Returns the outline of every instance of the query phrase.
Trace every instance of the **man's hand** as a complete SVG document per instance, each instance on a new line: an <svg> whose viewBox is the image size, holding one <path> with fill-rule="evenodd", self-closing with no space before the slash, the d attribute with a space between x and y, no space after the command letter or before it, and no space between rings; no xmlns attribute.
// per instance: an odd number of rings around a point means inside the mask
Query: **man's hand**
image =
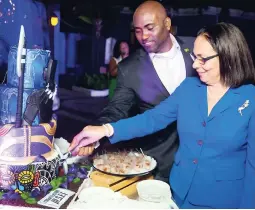
<svg viewBox="0 0 255 210"><path fill-rule="evenodd" d="M92 153L94 151L90 148L95 145L94 144L92 144L98 141L105 136L105 128L102 126L86 126L80 133L75 136L68 150L72 152L72 155L80 155ZM86 146L88 146L89 144L89 147L85 148L83 147Z"/></svg>

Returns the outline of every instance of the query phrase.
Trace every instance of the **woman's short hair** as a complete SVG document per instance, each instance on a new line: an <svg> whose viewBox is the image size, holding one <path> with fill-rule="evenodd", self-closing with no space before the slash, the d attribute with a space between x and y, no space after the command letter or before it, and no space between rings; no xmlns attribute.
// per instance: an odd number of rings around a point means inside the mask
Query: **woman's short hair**
<svg viewBox="0 0 255 210"><path fill-rule="evenodd" d="M230 87L238 87L244 84L255 84L255 71L253 62L250 50L242 32L238 28L232 24L222 22L211 26L202 28L198 33L198 36L203 34L208 41L216 52L218 53L220 65L220 74L222 82L226 85Z"/></svg>

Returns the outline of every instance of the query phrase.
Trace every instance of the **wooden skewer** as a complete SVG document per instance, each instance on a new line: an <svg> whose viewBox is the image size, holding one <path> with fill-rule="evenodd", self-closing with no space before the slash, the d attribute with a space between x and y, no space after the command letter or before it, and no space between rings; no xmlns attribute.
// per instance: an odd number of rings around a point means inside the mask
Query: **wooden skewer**
<svg viewBox="0 0 255 210"><path fill-rule="evenodd" d="M140 150L143 155L144 156L145 156L142 149L140 147Z"/></svg>
<svg viewBox="0 0 255 210"><path fill-rule="evenodd" d="M111 187L119 183L128 179L131 179L133 177L125 177L117 181L110 184L109 183L109 187Z"/></svg>

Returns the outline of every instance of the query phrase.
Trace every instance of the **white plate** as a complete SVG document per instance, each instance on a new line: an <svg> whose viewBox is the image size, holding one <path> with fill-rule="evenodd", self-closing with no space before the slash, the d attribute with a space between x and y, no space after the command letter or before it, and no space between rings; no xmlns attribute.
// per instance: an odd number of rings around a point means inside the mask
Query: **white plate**
<svg viewBox="0 0 255 210"><path fill-rule="evenodd" d="M156 168L157 164L156 160L150 156L145 155L145 158L150 160L151 164L150 163L150 168L148 169L141 169L138 171L134 170L130 170L129 173L123 174L111 172L107 172L100 169L94 164L94 161L93 163L93 167L97 170L104 173L112 175L123 176L141 176L147 174L148 174L154 170Z"/></svg>
<svg viewBox="0 0 255 210"><path fill-rule="evenodd" d="M80 193L78 196L79 200L82 201L89 202L93 202L94 200L98 201L103 198L106 199L111 199L114 195L114 191L109 188L101 187L99 187L95 186L97 187L92 187L84 188Z"/></svg>

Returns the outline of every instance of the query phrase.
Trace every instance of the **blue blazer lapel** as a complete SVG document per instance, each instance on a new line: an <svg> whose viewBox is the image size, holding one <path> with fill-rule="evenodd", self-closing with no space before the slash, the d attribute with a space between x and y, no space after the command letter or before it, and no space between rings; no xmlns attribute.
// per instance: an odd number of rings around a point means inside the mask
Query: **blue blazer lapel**
<svg viewBox="0 0 255 210"><path fill-rule="evenodd" d="M198 86L196 93L197 98L196 99L198 102L198 108L200 113L202 117L205 122L209 122L210 121L218 115L222 113L226 110L230 108L237 103L240 99L240 89L229 89L226 93L213 108L211 111L210 115L208 117L208 111L207 92L207 87L205 84L201 83L199 83Z"/></svg>
<svg viewBox="0 0 255 210"><path fill-rule="evenodd" d="M205 122L207 121L208 112L207 99L207 89L206 85L205 85L201 83L199 84L198 85L198 90L196 92L197 97L196 99L198 102L198 108L200 113L202 117Z"/></svg>
<svg viewBox="0 0 255 210"><path fill-rule="evenodd" d="M216 105L213 108L208 118L208 121L212 120L213 118L222 113L226 110L230 108L237 103L240 99L240 93L238 89L229 89Z"/></svg>

